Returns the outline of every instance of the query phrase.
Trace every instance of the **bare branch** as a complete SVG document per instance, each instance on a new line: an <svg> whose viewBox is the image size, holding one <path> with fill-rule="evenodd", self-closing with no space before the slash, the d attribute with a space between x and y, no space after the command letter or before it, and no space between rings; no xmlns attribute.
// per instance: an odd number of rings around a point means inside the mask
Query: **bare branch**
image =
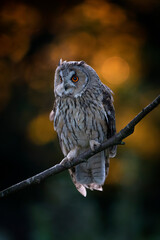
<svg viewBox="0 0 160 240"><path fill-rule="evenodd" d="M92 156L101 151L114 145L119 145L124 143L121 141L130 135L134 132L134 127L149 113L160 104L160 94L156 99L147 106L134 118L119 132L115 135L99 146L94 152L90 149L89 149L71 161L64 161L65 159L59 164L57 164L54 166L32 177L18 183L8 188L1 191L0 194L0 198L6 197L7 196L12 193L13 193L33 184L37 184L41 182L43 180L52 175L52 176L57 174L63 171L81 163L85 161Z"/></svg>

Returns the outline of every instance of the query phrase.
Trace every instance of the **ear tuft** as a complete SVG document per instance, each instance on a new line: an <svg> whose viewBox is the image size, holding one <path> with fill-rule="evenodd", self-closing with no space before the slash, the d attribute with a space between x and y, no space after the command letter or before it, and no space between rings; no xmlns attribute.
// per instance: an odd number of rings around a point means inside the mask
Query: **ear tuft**
<svg viewBox="0 0 160 240"><path fill-rule="evenodd" d="M62 57L59 61L58 66L60 66L61 65L63 61L62 62Z"/></svg>

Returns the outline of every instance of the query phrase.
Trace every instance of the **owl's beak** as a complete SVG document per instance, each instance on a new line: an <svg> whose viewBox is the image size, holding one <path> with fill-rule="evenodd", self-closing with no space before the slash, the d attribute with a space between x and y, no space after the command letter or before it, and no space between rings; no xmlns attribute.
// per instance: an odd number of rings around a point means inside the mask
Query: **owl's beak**
<svg viewBox="0 0 160 240"><path fill-rule="evenodd" d="M64 82L64 85L63 86L66 92L68 89L72 89L76 87L75 86L72 82Z"/></svg>
<svg viewBox="0 0 160 240"><path fill-rule="evenodd" d="M74 90L75 86L71 85L73 84L66 83L65 82L64 87L63 95L67 96L72 94Z"/></svg>
<svg viewBox="0 0 160 240"><path fill-rule="evenodd" d="M65 91L66 91L70 88L69 84L65 84L64 87Z"/></svg>
<svg viewBox="0 0 160 240"><path fill-rule="evenodd" d="M74 91L75 85L71 83L72 84L65 82L66 83L62 82L64 83L59 84L56 89L55 91L57 95L61 96L59 97L63 97L67 96L72 95Z"/></svg>

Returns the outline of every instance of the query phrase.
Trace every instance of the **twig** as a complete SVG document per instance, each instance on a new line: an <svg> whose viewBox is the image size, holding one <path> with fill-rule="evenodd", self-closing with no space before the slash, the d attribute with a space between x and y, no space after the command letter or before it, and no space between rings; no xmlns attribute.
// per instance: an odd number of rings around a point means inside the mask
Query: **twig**
<svg viewBox="0 0 160 240"><path fill-rule="evenodd" d="M85 161L92 156L101 151L114 145L116 145L123 144L122 140L130 135L134 132L134 127L149 113L160 104L160 94L156 99L147 106L134 118L119 132L115 135L102 144L94 151L93 150L89 149L71 161L63 161L59 164L57 164L54 166L32 177L18 183L10 187L5 189L0 192L0 198L6 197L10 194L20 190L24 188L33 184L37 184L41 182L43 180L52 175L52 176L57 174L63 171L81 163Z"/></svg>

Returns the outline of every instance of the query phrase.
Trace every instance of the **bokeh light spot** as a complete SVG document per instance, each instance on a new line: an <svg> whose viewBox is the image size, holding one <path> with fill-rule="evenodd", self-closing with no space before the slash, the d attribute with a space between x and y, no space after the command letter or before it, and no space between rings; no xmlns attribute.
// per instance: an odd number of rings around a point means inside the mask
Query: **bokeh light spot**
<svg viewBox="0 0 160 240"><path fill-rule="evenodd" d="M40 115L33 119L30 123L28 127L28 136L31 141L35 144L39 145L43 145L46 144L51 141L56 137L56 132L54 132L52 125L53 125L49 120L49 114L47 113Z"/></svg>
<svg viewBox="0 0 160 240"><path fill-rule="evenodd" d="M112 58L108 58L103 64L101 68L101 73L104 79L105 78L109 83L118 85L123 83L127 80L129 76L130 70L128 63L123 59L119 57L110 57Z"/></svg>
<svg viewBox="0 0 160 240"><path fill-rule="evenodd" d="M13 3L6 5L5 6L0 13L0 16L3 23L5 27L8 31L4 32L0 37L0 42L1 46L3 46L1 50L0 51L0 56L6 56L10 58L12 62L16 63L21 61L26 55L29 50L31 37L41 26L41 21L40 16L37 10L33 8L22 3L23 4L11 4Z"/></svg>

